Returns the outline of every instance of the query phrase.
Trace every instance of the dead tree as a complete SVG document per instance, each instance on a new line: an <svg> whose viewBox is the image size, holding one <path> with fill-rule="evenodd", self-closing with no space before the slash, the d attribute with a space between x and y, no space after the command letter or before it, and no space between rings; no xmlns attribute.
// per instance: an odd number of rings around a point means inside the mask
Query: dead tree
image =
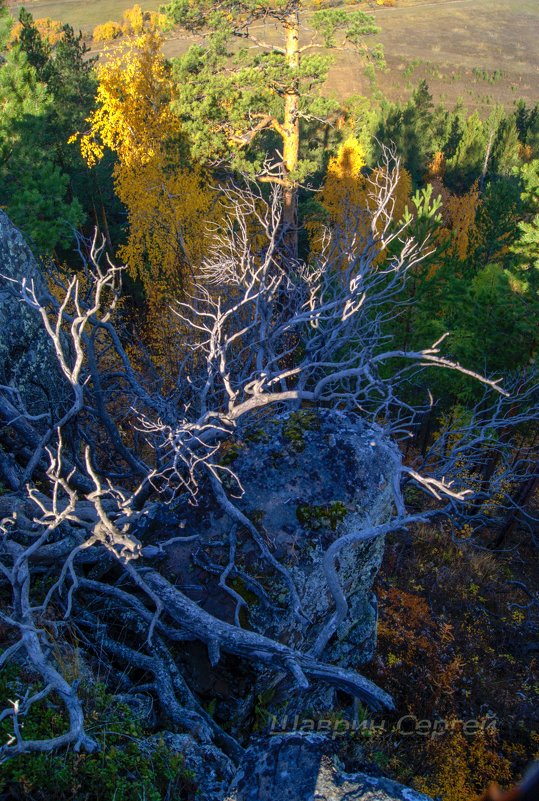
<svg viewBox="0 0 539 801"><path fill-rule="evenodd" d="M340 689L376 708L393 706L391 696L358 673L323 661L324 649L348 611L335 566L342 548L445 515L470 516L478 525L485 520L485 502L503 485L508 508L522 476L527 482L534 470L533 447L525 445L516 458L501 430L525 426L533 417L537 399L532 379L522 377L518 408L509 388L441 355L442 339L421 351L394 350L384 333L386 320L401 312L399 297L409 275L429 251L429 242L416 242L392 216L398 168L386 153L386 165L372 188L374 210L366 227L363 220L327 237L321 254L314 263L282 263L280 201L276 192L268 204L258 192L226 191L231 213L189 297L174 305L173 311L186 334L180 370L166 395L151 369L134 367L115 320L121 270L105 260L104 245L93 240L83 274L66 281L55 274L56 290L43 299L27 283L12 288L41 317L71 396L71 404L34 420L26 411L14 386L0 389L0 409L4 425L16 428L26 447L26 464L0 463L19 492L11 496L12 510L1 522L0 566L3 589L11 591L11 608L0 616L13 635L0 660L23 659L41 677L42 690L12 701L0 715L11 720L13 733L0 749L0 758L67 746L92 751L98 744L85 732L83 708L75 684L67 683L54 659L50 640L70 624L116 664L135 666L149 676L147 686L177 725L203 741L214 740L236 759L243 747L214 722L189 688L171 653L170 643L192 640L204 642L214 667L225 652L254 665L289 677L301 692L318 681ZM416 373L430 368L462 372L485 385L486 399L456 431L445 431L414 470L395 459L393 478L394 517L386 523L336 537L324 555L324 572L336 607L311 647L302 651L240 626L239 614L232 625L204 611L160 572L156 559L174 541L196 539L196 531L145 546L137 535L139 524L162 504L196 504L204 483L231 521L228 564L220 565L222 584L235 567L255 593L264 594L256 579L235 565L236 534L251 538L261 558L286 586L288 603L300 625L305 622L300 597L288 569L281 564L255 524L244 515L235 500L242 488L230 465L222 463L222 446L242 420L268 407L316 406L354 411L371 420L382 438L407 436L415 424L417 410L401 397L401 388ZM20 724L29 708L54 692L64 704L69 724L63 736L39 741L26 740ZM423 512L407 513L401 487L412 481L432 498ZM496 453L497 465L488 487L480 475L486 458ZM114 622L119 609L131 641L116 638ZM34 577L45 570L52 582L46 594L39 590ZM63 620L51 619L51 607L63 610Z"/></svg>

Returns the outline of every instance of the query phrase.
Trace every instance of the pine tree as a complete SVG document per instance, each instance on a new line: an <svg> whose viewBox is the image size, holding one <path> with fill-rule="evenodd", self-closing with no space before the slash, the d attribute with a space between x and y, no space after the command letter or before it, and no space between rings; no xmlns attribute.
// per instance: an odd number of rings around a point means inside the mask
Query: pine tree
<svg viewBox="0 0 539 801"><path fill-rule="evenodd" d="M520 196L520 188L516 176L503 176L493 178L488 182L481 196L481 202L478 208L474 233L472 243L474 250L473 259L480 265L503 260L507 254L509 246L514 242L518 235L518 223L523 213L523 206Z"/></svg>
<svg viewBox="0 0 539 801"><path fill-rule="evenodd" d="M523 218L518 225L518 236L511 246L510 251L515 258L515 265L520 280L526 288L536 304L539 300L539 161L537 159L514 170L515 174L521 182L522 186L521 199L524 205L524 213Z"/></svg>
<svg viewBox="0 0 539 801"><path fill-rule="evenodd" d="M0 0L0 54L2 53L5 48L10 37L13 24L13 20L8 11L6 4L6 0ZM0 64L2 57L0 56Z"/></svg>
<svg viewBox="0 0 539 801"><path fill-rule="evenodd" d="M59 166L49 136L49 122L53 113L54 99L44 83L38 79L37 71L20 45L16 44L6 52L0 71L0 205L5 206L12 219L32 240L38 251L49 254L59 245L66 245L72 239L72 228L78 226L82 219L82 208L78 201L70 197L68 190L69 179Z"/></svg>
<svg viewBox="0 0 539 801"><path fill-rule="evenodd" d="M301 45L302 19L313 5L301 0L226 0L222 3L205 0L192 4L182 0L171 0L165 11L173 22L205 37L204 44L194 46L174 63L174 76L178 86L177 112L190 139L195 157L201 160L225 162L237 170L250 172L261 180L281 184L283 188L283 219L287 240L292 253L297 253L297 188L316 166L302 149L302 122L311 118L324 119L336 112L338 105L321 97L317 90L326 78L330 62L329 57L309 52L317 46L315 41ZM379 31L371 16L361 11L347 12L340 9L321 9L309 15L309 24L319 42L330 48L338 43L355 48L365 61L382 64L383 56L379 46L368 47L366 39ZM278 29L278 41L264 41L255 27L268 22ZM234 51L231 41L246 43L244 47Z"/></svg>
<svg viewBox="0 0 539 801"><path fill-rule="evenodd" d="M528 133L533 130L538 121L539 113L539 105L529 108L524 100L519 100L516 104L515 112L514 116L520 142L523 144L528 144Z"/></svg>
<svg viewBox="0 0 539 801"><path fill-rule="evenodd" d="M461 138L456 145L454 155L447 158L446 183L458 192L465 191L482 174L487 154L489 137L486 128L478 114L475 112L463 122Z"/></svg>
<svg viewBox="0 0 539 801"><path fill-rule="evenodd" d="M435 151L439 146L434 131L434 124L438 122L438 111L436 115L427 82L423 80L416 89L408 103L404 104L393 104L386 101L382 107L382 116L375 134L377 141L386 145L393 145L416 184L420 182Z"/></svg>
<svg viewBox="0 0 539 801"><path fill-rule="evenodd" d="M2 71L4 87L1 100L6 110L1 125L4 137L14 143L1 168L4 182L2 195L5 204L27 233L32 236L37 247L49 253L68 244L72 237L72 228L78 226L99 204L98 197L104 194L104 183L98 186L91 180L77 147L66 143L69 135L82 125L91 108L95 91L94 59L88 57L82 34L76 34L71 26L45 20L48 24L40 27L23 8L18 24L13 25ZM25 212L24 203L31 197L35 201ZM33 96L33 110L26 108ZM76 196L78 192L84 205Z"/></svg>

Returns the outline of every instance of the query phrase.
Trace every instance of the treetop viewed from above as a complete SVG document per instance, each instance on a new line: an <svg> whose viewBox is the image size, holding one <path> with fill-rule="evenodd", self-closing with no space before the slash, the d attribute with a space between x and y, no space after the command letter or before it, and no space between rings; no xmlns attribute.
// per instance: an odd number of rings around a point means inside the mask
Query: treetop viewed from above
<svg viewBox="0 0 539 801"><path fill-rule="evenodd" d="M146 3L0 0L0 798L9 801L241 801L379 799L383 801L535 801L539 796L539 386L537 365L539 328L539 6L533 0L357 0L175 0Z"/></svg>

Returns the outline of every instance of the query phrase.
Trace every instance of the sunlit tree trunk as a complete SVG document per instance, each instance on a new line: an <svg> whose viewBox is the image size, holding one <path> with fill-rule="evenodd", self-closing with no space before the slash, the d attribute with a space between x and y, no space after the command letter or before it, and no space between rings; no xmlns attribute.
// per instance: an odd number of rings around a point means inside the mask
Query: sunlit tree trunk
<svg viewBox="0 0 539 801"><path fill-rule="evenodd" d="M283 168L285 185L284 189L283 210L283 222L286 231L285 239L292 255L297 257L298 243L297 197L297 183L294 174L298 167L299 155L299 101L300 97L299 90L299 12L295 10L287 16L285 28L286 32L285 55L286 64L291 73L292 79L286 91L285 99L283 133Z"/></svg>

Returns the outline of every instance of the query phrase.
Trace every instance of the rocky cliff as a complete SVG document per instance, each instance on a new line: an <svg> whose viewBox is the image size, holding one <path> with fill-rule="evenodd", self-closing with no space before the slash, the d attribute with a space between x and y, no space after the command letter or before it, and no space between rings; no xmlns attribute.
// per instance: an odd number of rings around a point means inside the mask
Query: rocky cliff
<svg viewBox="0 0 539 801"><path fill-rule="evenodd" d="M250 747L228 790L225 801L431 801L427 796L383 777L375 777L362 773L348 774L342 768L337 757L331 755L331 745L324 737L315 734L305 735L294 733L258 742Z"/></svg>
<svg viewBox="0 0 539 801"><path fill-rule="evenodd" d="M43 328L39 316L28 306L21 301L18 283L24 280L28 286L34 289L38 297L42 296L46 287L45 278L22 234L11 222L6 214L0 210L0 332L0 383L7 385L22 394L30 412L39 413L57 400L59 372L51 343Z"/></svg>
<svg viewBox="0 0 539 801"><path fill-rule="evenodd" d="M21 475L18 462L28 461L28 451L19 459L21 449L37 447L40 437L32 428L32 421L50 415L52 410L61 405L66 389L58 366L53 347L36 312L20 299L20 284L23 280L41 298L46 288L45 279L28 245L4 212L0 210L0 382L4 390L0 395L0 422L5 424L0 430L0 480L11 489L18 489Z"/></svg>

